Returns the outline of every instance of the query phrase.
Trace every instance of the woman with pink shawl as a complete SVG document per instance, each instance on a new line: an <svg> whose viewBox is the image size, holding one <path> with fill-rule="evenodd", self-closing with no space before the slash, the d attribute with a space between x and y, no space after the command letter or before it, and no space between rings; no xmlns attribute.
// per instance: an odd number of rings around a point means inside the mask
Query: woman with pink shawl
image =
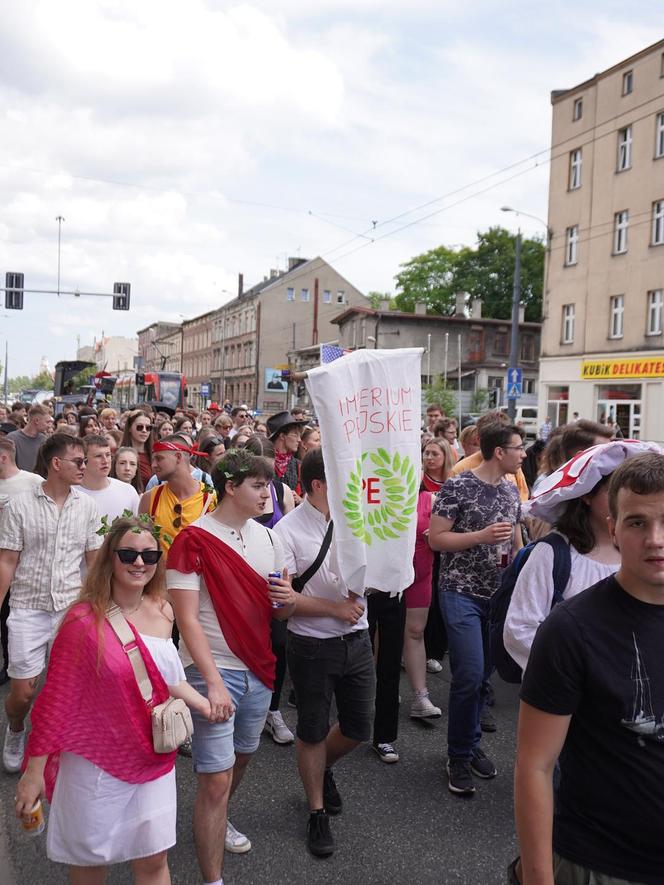
<svg viewBox="0 0 664 885"><path fill-rule="evenodd" d="M164 596L164 568L152 521L125 517L114 521L87 577L81 596L68 612L53 644L45 684L32 711L32 729L25 752L24 773L17 787L16 815L27 814L41 795L51 803L47 837L47 853L50 860L68 864L73 885L104 883L108 865L130 860L135 878L146 885L167 885L170 881L166 850L175 844L176 806L175 753L158 754L153 750L150 707L143 700L128 655L104 615L109 605L116 604L129 624L152 685L152 705L159 705L170 696L182 698L190 707L210 716L209 702L188 685L171 635L174 614Z"/></svg>

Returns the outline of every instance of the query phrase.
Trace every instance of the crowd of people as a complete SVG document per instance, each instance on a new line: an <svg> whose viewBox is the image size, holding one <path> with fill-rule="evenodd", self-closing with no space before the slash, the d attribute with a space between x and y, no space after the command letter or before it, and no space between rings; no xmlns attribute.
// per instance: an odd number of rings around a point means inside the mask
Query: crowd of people
<svg viewBox="0 0 664 885"><path fill-rule="evenodd" d="M46 850L50 860L68 865L72 883L102 883L110 864L130 862L137 883L169 883L168 852L176 842L175 753L190 754L197 784L192 823L202 882L221 885L225 852L248 853L252 841L228 819L233 800L264 731L278 744L293 744L308 809L306 845L314 856L329 857L336 848L330 818L344 810L334 766L361 743L369 742L381 763L396 764L402 668L413 691L408 713L414 720L443 717L428 695L427 680L448 654L450 674L445 768L450 794L467 799L499 772L482 745L482 735L498 728L492 712L496 597L509 586L510 598L497 641L523 675L517 756L515 806L521 854L509 868L510 882L661 884L664 865L658 812L664 811L664 693L655 663L664 615L664 453L654 444L618 439L612 426L580 419L552 429L530 446L503 412L489 412L462 430L433 403L424 418L412 585L399 594L368 586L362 596L348 591L340 575L319 427L301 410L282 411L261 422L244 406L172 414L143 406L126 412L67 405L56 419L50 405L14 406L0 415L0 597L7 722L2 758L6 773L22 773L16 789L16 815L29 816L43 797L49 804ZM154 742L153 713L171 698L189 707L194 731L165 751ZM279 709L287 675L298 720L294 735ZM117 620L129 631L121 642Z"/></svg>

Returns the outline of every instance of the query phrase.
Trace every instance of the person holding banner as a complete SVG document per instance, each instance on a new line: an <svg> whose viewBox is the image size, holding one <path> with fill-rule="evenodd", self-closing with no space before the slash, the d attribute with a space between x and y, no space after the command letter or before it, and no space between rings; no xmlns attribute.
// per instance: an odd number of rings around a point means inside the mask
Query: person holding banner
<svg viewBox="0 0 664 885"><path fill-rule="evenodd" d="M481 734L481 713L488 694L488 680L491 670L489 643L489 605L491 596L498 589L502 569L508 565L513 552L521 546L521 533L517 530L521 517L521 505L515 485L506 479L518 471L525 457L522 431L515 426L495 422L484 426L480 432L481 462L479 467L448 479L436 497L431 517L429 541L432 548L444 552L440 574L439 601L448 636L451 675L448 721L448 788L454 795L467 796L476 792L472 776L489 779L497 775L496 767L480 748Z"/></svg>
<svg viewBox="0 0 664 885"><path fill-rule="evenodd" d="M307 846L314 856L327 857L333 853L335 847L328 816L341 813L342 801L331 768L354 748L371 737L376 680L364 598L348 591L340 577L329 513L325 467L321 448L306 453L301 466L301 480L306 496L302 503L277 523L274 530L283 545L288 572L298 576L292 584L301 591L296 594L294 614L289 618L287 654L289 670L297 696L297 762L310 810L307 834ZM330 728L329 719L333 694L336 698L339 720Z"/></svg>

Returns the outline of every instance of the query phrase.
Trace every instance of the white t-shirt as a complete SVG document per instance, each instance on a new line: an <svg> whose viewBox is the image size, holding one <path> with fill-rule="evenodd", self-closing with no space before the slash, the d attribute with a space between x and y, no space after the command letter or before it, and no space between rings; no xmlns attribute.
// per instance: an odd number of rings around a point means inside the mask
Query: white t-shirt
<svg viewBox="0 0 664 885"><path fill-rule="evenodd" d="M525 669L537 629L550 612L553 600L553 575L554 553L550 543L539 543L531 552L516 581L505 622L503 637L505 648L521 668ZM570 545L571 563L571 574L562 598L568 599L618 571L619 563L605 564L578 552Z"/></svg>
<svg viewBox="0 0 664 885"><path fill-rule="evenodd" d="M130 510L135 517L138 513L139 503L139 495L132 485L113 478L108 478L108 485L105 489L97 490L88 489L82 486L76 486L77 490L93 499L95 503L99 517L107 516L109 524L126 510Z"/></svg>
<svg viewBox="0 0 664 885"><path fill-rule="evenodd" d="M239 532L222 523L211 513L201 517L192 524L207 531L225 543L238 554L260 575L266 578L266 593L268 592L267 578L270 573L284 568L284 554L282 545L274 532L251 519L247 521ZM183 573L173 569L166 569L167 589L193 590L199 592L199 620L209 644L217 669L248 670L246 664L233 654L224 637L203 577L195 573ZM181 636L179 648L180 657L185 668L195 662Z"/></svg>
<svg viewBox="0 0 664 885"><path fill-rule="evenodd" d="M44 482L43 477L31 472L20 470L15 475L7 479L0 479L0 513L10 499Z"/></svg>

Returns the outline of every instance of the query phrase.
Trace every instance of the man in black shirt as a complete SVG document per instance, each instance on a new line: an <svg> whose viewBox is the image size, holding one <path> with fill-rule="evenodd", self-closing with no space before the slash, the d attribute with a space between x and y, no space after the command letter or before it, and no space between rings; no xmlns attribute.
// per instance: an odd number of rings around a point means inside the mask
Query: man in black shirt
<svg viewBox="0 0 664 885"><path fill-rule="evenodd" d="M521 877L524 885L545 885L595 881L660 885L664 882L664 671L660 663L664 641L664 455L652 453L627 459L613 474L609 488L609 527L622 557L619 572L557 606L538 630L522 685L515 787L516 819L522 854ZM552 776L556 760L560 758L561 778L554 814Z"/></svg>

